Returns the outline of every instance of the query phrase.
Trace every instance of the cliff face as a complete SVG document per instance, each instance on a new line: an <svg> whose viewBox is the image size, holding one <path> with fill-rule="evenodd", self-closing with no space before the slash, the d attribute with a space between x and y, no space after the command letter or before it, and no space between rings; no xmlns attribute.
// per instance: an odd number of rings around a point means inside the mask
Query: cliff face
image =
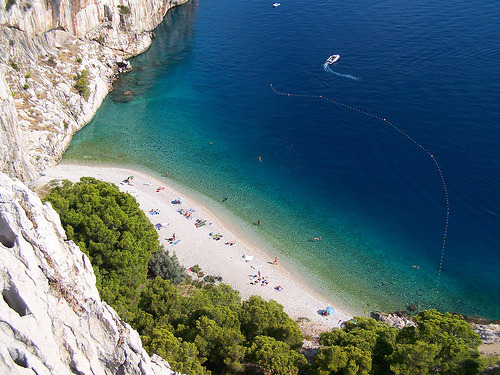
<svg viewBox="0 0 500 375"><path fill-rule="evenodd" d="M173 374L166 362L157 356L149 357L142 347L138 333L121 320L113 309L100 299L95 283L95 276L89 260L72 241L67 241L58 216L49 204L42 205L40 199L19 181L11 179L0 171L0 286L2 293L0 303L0 374L36 373L41 374Z"/></svg>
<svg viewBox="0 0 500 375"><path fill-rule="evenodd" d="M152 39L151 30L159 24L168 9L188 0L146 0L138 2L124 3L112 0L27 0L1 0L0 7L0 67L0 148L0 170L27 182L45 168L58 160L69 143L73 134L91 119L109 91L116 76L130 67L125 59L147 49ZM82 78L82 73L89 75L79 84L89 96L74 88L78 78Z"/></svg>
<svg viewBox="0 0 500 375"><path fill-rule="evenodd" d="M30 167L25 162L22 156L26 154L26 152L21 141L21 134L18 122L14 101L4 77L3 71L4 67L0 66L0 164L5 172L11 175L15 175L25 179L30 173Z"/></svg>
<svg viewBox="0 0 500 375"><path fill-rule="evenodd" d="M11 26L19 29L31 35L40 35L51 30L59 28L77 36L85 36L88 32L104 23L113 30L119 30L120 26L128 31L140 32L152 29L159 24L168 9L185 1L179 0L157 0L135 1L99 0L31 0L26 2L16 1L6 10L7 1L4 1L0 15L0 24Z"/></svg>

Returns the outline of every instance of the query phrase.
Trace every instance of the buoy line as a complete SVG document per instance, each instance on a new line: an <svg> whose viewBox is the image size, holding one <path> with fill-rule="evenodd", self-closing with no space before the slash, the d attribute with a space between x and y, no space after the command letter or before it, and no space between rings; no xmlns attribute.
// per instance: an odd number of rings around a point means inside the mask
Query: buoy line
<svg viewBox="0 0 500 375"><path fill-rule="evenodd" d="M439 293L440 280L446 247L446 242L447 238L450 212L449 196L447 187L442 170L438 162L432 153L416 140L387 119L368 112L346 104L329 98L322 95L298 94L281 92L276 90L272 84L269 85L276 94L290 97L294 97L316 99L320 99L342 107L351 111L359 113L363 115L383 122L391 127L396 131L404 136L424 152L432 159L439 174L444 191L445 197L446 211L441 252L438 270L436 289L436 293Z"/></svg>

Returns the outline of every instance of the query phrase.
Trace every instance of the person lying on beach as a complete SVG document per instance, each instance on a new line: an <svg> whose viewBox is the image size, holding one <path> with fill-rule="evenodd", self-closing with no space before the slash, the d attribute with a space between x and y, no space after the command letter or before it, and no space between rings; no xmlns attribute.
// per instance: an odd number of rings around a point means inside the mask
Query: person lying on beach
<svg viewBox="0 0 500 375"><path fill-rule="evenodd" d="M224 244L229 245L231 246L235 244L237 242L234 240L230 241L229 241Z"/></svg>
<svg viewBox="0 0 500 375"><path fill-rule="evenodd" d="M156 191L157 192L158 192L165 189L164 187L158 187Z"/></svg>
<svg viewBox="0 0 500 375"><path fill-rule="evenodd" d="M175 240L176 242L176 236L174 232L173 235L169 238L165 238L165 240L166 240L170 243L174 242Z"/></svg>
<svg viewBox="0 0 500 375"><path fill-rule="evenodd" d="M284 289L280 286L276 286L275 289L277 291L281 291Z"/></svg>
<svg viewBox="0 0 500 375"><path fill-rule="evenodd" d="M204 226L206 224L206 220L197 219L195 225L198 228Z"/></svg>
<svg viewBox="0 0 500 375"><path fill-rule="evenodd" d="M212 233L208 234L215 240L221 240L219 239L223 237L222 234L218 233L214 234Z"/></svg>

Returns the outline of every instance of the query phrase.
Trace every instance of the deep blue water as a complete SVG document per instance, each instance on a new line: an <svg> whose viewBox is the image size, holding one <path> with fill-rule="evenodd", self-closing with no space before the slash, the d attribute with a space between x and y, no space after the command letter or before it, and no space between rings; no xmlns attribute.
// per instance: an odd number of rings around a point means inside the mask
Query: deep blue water
<svg viewBox="0 0 500 375"><path fill-rule="evenodd" d="M499 9L493 2L447 1L319 1L290 0L273 9L272 2L235 0L230 3L214 0L183 5L168 12L149 51L131 60L134 70L117 81L113 92L107 97L93 121L76 134L66 153L65 160L130 164L168 176L218 202L226 195L230 199L222 205L238 216L249 231L268 242L273 252L279 252L296 271L310 278L325 293L359 311L403 309L409 304L500 319L499 182L500 87L498 78L500 51L498 40ZM381 120L350 109L352 107L389 121L432 153L441 168L449 194L450 214L441 277L436 291L446 215L444 188L434 161L422 149ZM323 61L334 52L342 56L337 64L325 70ZM270 89L271 82L278 91L314 97L281 96ZM350 108L318 98L319 95L344 104ZM121 95L128 89L135 93L132 98ZM311 240L321 235L321 242Z"/></svg>

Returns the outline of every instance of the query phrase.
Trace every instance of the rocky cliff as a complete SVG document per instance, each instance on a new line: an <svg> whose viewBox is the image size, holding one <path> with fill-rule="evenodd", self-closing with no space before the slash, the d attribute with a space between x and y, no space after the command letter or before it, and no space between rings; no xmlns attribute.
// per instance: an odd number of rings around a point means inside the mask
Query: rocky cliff
<svg viewBox="0 0 500 375"><path fill-rule="evenodd" d="M0 170L27 182L59 159L70 141L72 135L92 118L112 86L115 76L131 67L125 59L147 49L152 39L151 30L160 23L168 9L188 0L149 0L129 2L110 0L0 0L0 102Z"/></svg>
<svg viewBox="0 0 500 375"><path fill-rule="evenodd" d="M173 374L166 362L157 356L149 357L142 347L138 333L121 320L113 309L100 299L95 283L95 276L89 260L72 241L67 240L58 215L49 204L42 204L39 198L18 180L12 180L0 171L0 285L2 296L0 303L0 373L5 374L142 374Z"/></svg>

